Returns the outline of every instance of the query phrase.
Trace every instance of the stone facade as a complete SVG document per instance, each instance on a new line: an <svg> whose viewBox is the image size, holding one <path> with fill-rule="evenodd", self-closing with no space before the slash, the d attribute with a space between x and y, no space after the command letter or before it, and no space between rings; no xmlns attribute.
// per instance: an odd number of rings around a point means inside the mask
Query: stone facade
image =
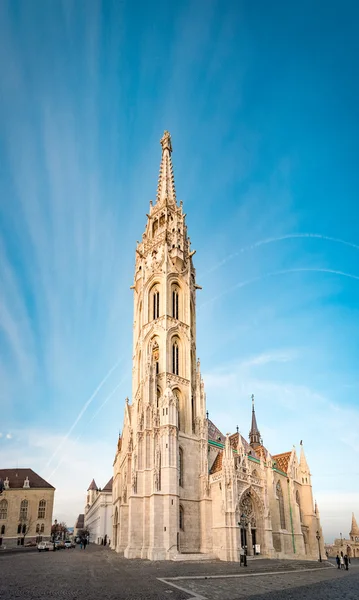
<svg viewBox="0 0 359 600"><path fill-rule="evenodd" d="M338 538L334 540L334 544L330 545L326 545L326 549L331 557L341 553L346 554L350 557L355 558L359 558L359 528L356 521L355 517L353 512L352 517L352 523L350 532L348 538Z"/></svg>
<svg viewBox="0 0 359 600"><path fill-rule="evenodd" d="M132 402L126 400L123 431L119 438L114 463L112 548L129 558L175 559L184 554L215 556L223 560L239 561L239 548L244 545L250 555L256 552L269 557L318 558L317 531L324 551L318 510L314 507L310 473L302 447L299 460L295 450L274 457L262 445L253 406L250 444L237 433L224 436L208 418L206 411L206 399L200 366L196 351L196 292L201 287L197 284L193 258L182 203L177 204L171 156L172 148L170 135L166 131L161 141L162 155L156 203L151 202L145 232L137 245L134 284L133 372Z"/></svg>
<svg viewBox="0 0 359 600"><path fill-rule="evenodd" d="M105 545L110 541L112 533L112 477L103 489L97 488L94 479L87 490L87 502L84 515L84 529L88 531L90 536L90 542Z"/></svg>
<svg viewBox="0 0 359 600"><path fill-rule="evenodd" d="M8 547L25 544L30 541L49 540L51 535L51 529L55 488L30 469L1 469L0 474L0 545Z"/></svg>

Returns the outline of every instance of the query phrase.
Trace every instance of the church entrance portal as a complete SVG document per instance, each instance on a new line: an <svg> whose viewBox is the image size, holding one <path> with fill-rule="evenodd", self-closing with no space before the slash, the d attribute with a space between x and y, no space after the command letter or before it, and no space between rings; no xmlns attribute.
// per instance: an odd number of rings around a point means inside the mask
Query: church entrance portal
<svg viewBox="0 0 359 600"><path fill-rule="evenodd" d="M259 553L263 553L263 515L260 505L260 501L255 493L250 488L242 494L239 505L239 513L237 521L240 523L241 535L240 533L241 546L246 548L247 554L251 556L256 554L259 549Z"/></svg>

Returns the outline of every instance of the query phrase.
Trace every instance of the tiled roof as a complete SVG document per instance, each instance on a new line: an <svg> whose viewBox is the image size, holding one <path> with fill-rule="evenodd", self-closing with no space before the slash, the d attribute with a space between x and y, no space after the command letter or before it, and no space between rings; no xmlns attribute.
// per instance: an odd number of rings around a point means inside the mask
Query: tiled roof
<svg viewBox="0 0 359 600"><path fill-rule="evenodd" d="M79 514L76 522L75 527L76 529L80 529L84 527L84 514Z"/></svg>
<svg viewBox="0 0 359 600"><path fill-rule="evenodd" d="M273 459L276 463L277 468L284 472L285 473L287 473L288 469L289 462L291 454L291 451L283 453L272 456Z"/></svg>
<svg viewBox="0 0 359 600"><path fill-rule="evenodd" d="M262 457L265 461L266 460L268 451L267 450L263 445L260 445L256 447L255 451L258 458Z"/></svg>
<svg viewBox="0 0 359 600"><path fill-rule="evenodd" d="M19 489L24 487L24 482L27 477L29 481L29 489L40 488L45 488L56 489L31 469L27 468L21 468L19 469L0 469L0 477L4 482L8 477L9 485L9 489Z"/></svg>
<svg viewBox="0 0 359 600"><path fill-rule="evenodd" d="M208 420L208 438L213 441L224 443L225 441L226 436L222 434L222 433L214 424L209 418Z"/></svg>
<svg viewBox="0 0 359 600"><path fill-rule="evenodd" d="M112 492L113 478L112 476L111 479L110 479L102 490L102 491L111 492Z"/></svg>
<svg viewBox="0 0 359 600"><path fill-rule="evenodd" d="M237 451L238 443L238 439L240 434L238 432L233 434L232 434L229 439L230 439L230 443L232 448ZM252 455L256 455L254 453L246 439L242 436L241 435L241 440L244 447L246 453L248 453L250 449L251 450L252 450Z"/></svg>
<svg viewBox="0 0 359 600"><path fill-rule="evenodd" d="M224 451L220 450L217 455L215 460L210 470L210 474L213 474L219 471L221 471L222 468L223 452Z"/></svg>
<svg viewBox="0 0 359 600"><path fill-rule="evenodd" d="M94 479L93 479L89 486L88 491L91 490L96 490L98 489Z"/></svg>

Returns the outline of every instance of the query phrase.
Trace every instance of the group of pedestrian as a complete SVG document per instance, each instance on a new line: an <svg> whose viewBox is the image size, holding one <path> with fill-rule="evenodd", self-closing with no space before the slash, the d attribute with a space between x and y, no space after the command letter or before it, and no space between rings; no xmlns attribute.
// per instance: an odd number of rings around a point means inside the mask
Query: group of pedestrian
<svg viewBox="0 0 359 600"><path fill-rule="evenodd" d="M337 554L336 559L336 561L338 569L344 569L344 567L347 571L349 569L350 559L348 555L346 554L344 555L342 551L339 556L339 554Z"/></svg>

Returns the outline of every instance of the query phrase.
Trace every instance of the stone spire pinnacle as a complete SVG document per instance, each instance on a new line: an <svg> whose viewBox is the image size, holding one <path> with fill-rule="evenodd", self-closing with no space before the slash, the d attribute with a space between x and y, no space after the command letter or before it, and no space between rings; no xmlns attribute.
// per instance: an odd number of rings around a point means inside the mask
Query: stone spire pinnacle
<svg viewBox="0 0 359 600"><path fill-rule="evenodd" d="M302 440L300 443L301 450L300 453L300 467L303 473L309 473L309 468L304 451L303 444Z"/></svg>
<svg viewBox="0 0 359 600"><path fill-rule="evenodd" d="M352 513L352 522L350 534L352 536L358 536L359 534L359 528L355 518L354 513Z"/></svg>
<svg viewBox="0 0 359 600"><path fill-rule="evenodd" d="M254 396L253 393L251 397L252 401L252 418L251 429L249 433L250 443L250 444L254 449L260 445L261 445L261 438L256 419L254 403Z"/></svg>
<svg viewBox="0 0 359 600"><path fill-rule="evenodd" d="M171 137L169 132L165 131L163 136L160 141L162 148L162 156L161 160L157 193L157 204L176 204L176 197L173 168L171 157L172 149Z"/></svg>

